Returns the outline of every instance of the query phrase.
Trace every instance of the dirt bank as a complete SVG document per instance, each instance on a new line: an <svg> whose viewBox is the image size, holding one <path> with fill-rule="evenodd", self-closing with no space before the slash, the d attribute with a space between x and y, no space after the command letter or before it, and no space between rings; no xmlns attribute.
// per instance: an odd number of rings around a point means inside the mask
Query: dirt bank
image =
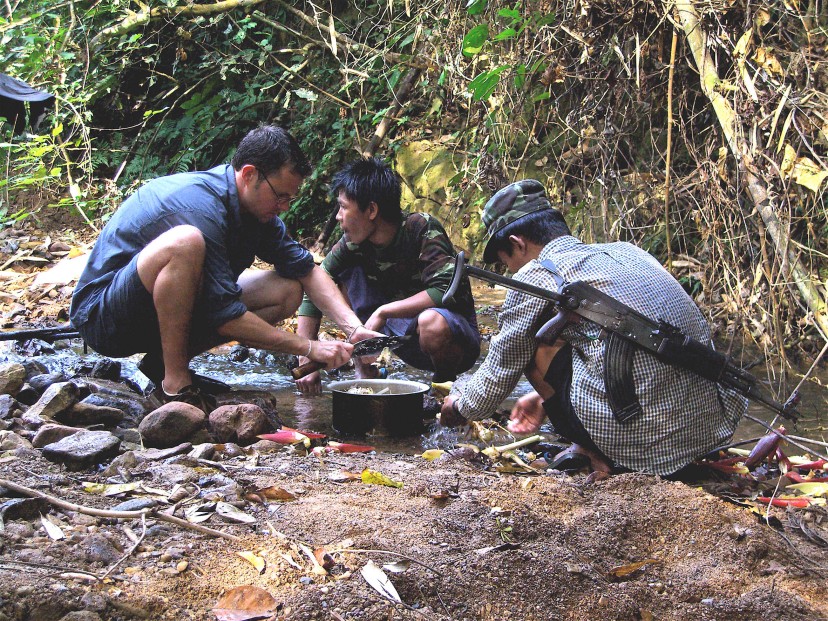
<svg viewBox="0 0 828 621"><path fill-rule="evenodd" d="M237 541L209 537L156 519L147 520L145 537L141 520L100 519L44 505L27 519L7 517L0 558L0 619L58 620L71 611L92 610L102 619L213 619L212 609L225 591L243 584L262 588L273 596L273 614L255 618L284 619L689 619L828 619L828 596L824 576L828 556L796 531L772 529L753 512L688 485L630 473L586 486L584 475L549 474L541 476L495 475L464 459L447 455L430 463L421 457L392 455L335 455L322 460L283 449L271 453L227 457L220 453L205 463L184 456L120 466L122 473L152 489L172 491L176 483L189 486L193 495L179 509L211 499L242 500L248 492L274 486L296 495L294 501L237 502L256 522L250 525L226 523L214 516L205 524L242 538ZM1 476L79 504L111 507L123 500L83 492L81 481L106 481L104 474L62 472L33 451L21 451L0 465ZM371 560L378 565L406 561L409 567L401 573L387 572L403 603L391 603L368 584L359 571ZM359 473L369 467L403 484L395 487L341 481L344 472ZM304 550L323 548L332 556L330 571L316 567ZM38 514L50 516L67 537L56 542L46 535ZM238 552L253 552L266 563L261 573ZM104 580L93 580L78 571L101 576L115 566ZM771 514L787 522L784 510L771 509Z"/></svg>

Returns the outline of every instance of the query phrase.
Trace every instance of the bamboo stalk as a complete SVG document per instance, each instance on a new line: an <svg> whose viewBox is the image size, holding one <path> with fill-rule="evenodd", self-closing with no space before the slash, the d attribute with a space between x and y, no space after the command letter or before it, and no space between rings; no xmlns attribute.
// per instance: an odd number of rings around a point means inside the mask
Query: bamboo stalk
<svg viewBox="0 0 828 621"><path fill-rule="evenodd" d="M670 189L671 158L672 152L673 108L673 88L676 54L678 35L674 29L672 36L669 71L668 73L667 128L667 139L666 152L665 175L664 215L665 223L666 242L667 252L667 270L672 272L672 260L671 235L669 211Z"/></svg>

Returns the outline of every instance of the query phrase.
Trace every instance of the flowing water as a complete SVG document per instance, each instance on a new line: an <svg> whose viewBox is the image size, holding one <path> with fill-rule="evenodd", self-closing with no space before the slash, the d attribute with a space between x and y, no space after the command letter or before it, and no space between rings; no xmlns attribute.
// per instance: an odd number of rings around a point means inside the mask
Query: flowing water
<svg viewBox="0 0 828 621"><path fill-rule="evenodd" d="M304 396L297 392L287 365L289 359L261 352L240 362L233 360L233 349L219 348L192 361L193 371L227 382L235 390L257 390L271 392L277 401L277 413L284 424L294 428L317 431L334 438L369 444L382 451L414 454L429 448L448 448L456 443L469 440L466 432L442 428L433 421L422 436L406 438L369 437L357 439L341 437L331 426L332 399L330 391L326 390L327 382L354 378L354 371L344 371L328 378L323 372L323 394L316 396ZM773 413L758 404L751 402L749 414L775 426L783 424L791 434L825 442L828 438L828 418L826 412L828 374L820 372L816 378L817 382L806 382L801 390L802 398L800 409L802 416L795 430L790 422L781 419L775 420ZM52 372L62 371L70 376L84 364L89 365L99 358L95 353L84 353L81 342L57 343L57 352L36 357ZM431 374L403 364L394 357L388 377L429 383ZM734 441L752 439L763 435L768 431L761 425L744 417L735 434ZM121 360L123 376L135 379L139 384L145 380L136 368L140 355ZM515 399L532 389L524 379L501 408L508 411ZM19 360L23 358L8 341L0 352L0 361ZM476 370L485 355L488 343L484 342L482 355L472 371ZM800 454L802 450L792 446L787 449L788 454ZM828 452L828 447L814 446L822 452ZM770 391L763 385L764 392L770 396Z"/></svg>

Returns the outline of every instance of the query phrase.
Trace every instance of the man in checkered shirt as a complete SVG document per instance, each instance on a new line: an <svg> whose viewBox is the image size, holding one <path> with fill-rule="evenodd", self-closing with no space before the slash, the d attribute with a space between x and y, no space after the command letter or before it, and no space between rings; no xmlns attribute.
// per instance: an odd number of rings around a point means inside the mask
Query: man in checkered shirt
<svg viewBox="0 0 828 621"><path fill-rule="evenodd" d="M611 465L663 475L671 474L728 440L747 407L746 399L733 390L656 360L650 353L636 349L633 361L633 380L641 411L631 419L620 423L613 414L604 381L605 342L599 325L586 321L569 324L554 345L539 343L534 334L551 316L548 302L521 292L509 291L499 319L500 333L492 339L486 359L459 394L447 397L442 407L441 423L452 426L491 416L524 374L536 390L518 399L511 413L509 427L515 433L536 432L547 415L558 433L574 442L574 450L587 454L597 470ZM541 183L531 179L510 184L496 193L484 207L483 219L488 235L483 256L486 263L503 262L516 280L556 292L568 282L583 281L656 321L664 320L703 344L711 344L710 329L699 309L674 278L648 253L628 243L586 244L572 236L560 212L552 208Z"/></svg>

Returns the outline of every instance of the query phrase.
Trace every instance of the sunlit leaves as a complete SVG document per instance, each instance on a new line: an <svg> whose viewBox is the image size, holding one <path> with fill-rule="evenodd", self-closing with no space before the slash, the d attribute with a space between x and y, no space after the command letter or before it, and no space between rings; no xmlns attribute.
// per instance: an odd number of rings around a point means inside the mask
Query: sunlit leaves
<svg viewBox="0 0 828 621"><path fill-rule="evenodd" d="M499 82L501 74L510 67L507 65L503 65L492 70L483 72L475 78L469 83L468 90L472 92L473 98L478 101L487 99L493 93Z"/></svg>
<svg viewBox="0 0 828 621"><path fill-rule="evenodd" d="M482 49L489 36L489 29L487 24L480 24L471 29L464 37L461 46L462 53L468 57L478 54Z"/></svg>

